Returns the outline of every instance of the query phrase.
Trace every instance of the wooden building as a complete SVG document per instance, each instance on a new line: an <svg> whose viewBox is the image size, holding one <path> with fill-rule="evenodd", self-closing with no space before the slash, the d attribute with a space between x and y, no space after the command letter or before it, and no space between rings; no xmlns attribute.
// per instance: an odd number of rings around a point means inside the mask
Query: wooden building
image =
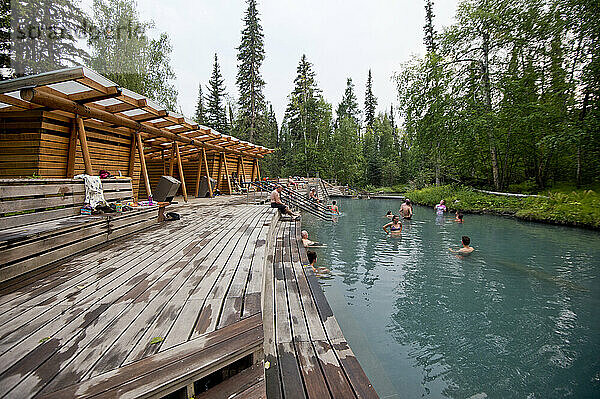
<svg viewBox="0 0 600 399"><path fill-rule="evenodd" d="M204 175L216 179L219 190L226 194L232 193L240 182L260 178L259 160L273 150L229 136L199 125L176 113L167 110L148 98L119 86L86 67L76 67L0 82L0 178L27 177L68 178L81 173L97 175L101 169L113 174L132 177L135 197L146 198L162 174L172 175L182 180L181 195L198 195L198 183Z"/></svg>

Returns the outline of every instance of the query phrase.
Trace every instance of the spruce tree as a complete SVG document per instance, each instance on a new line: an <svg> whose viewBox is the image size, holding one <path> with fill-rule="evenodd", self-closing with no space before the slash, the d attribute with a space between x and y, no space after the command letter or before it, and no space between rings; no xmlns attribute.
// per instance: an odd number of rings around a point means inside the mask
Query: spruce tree
<svg viewBox="0 0 600 399"><path fill-rule="evenodd" d="M346 117L350 117L358 124L360 115L360 111L358 103L356 96L354 92L354 85L351 78L347 78L347 85L343 96L341 102L340 102L336 111L337 118L338 124L341 119Z"/></svg>
<svg viewBox="0 0 600 399"><path fill-rule="evenodd" d="M195 113L194 120L199 124L204 124L205 122L205 115L204 100L202 90L202 86L203 85L199 84L198 93L198 100Z"/></svg>
<svg viewBox="0 0 600 399"><path fill-rule="evenodd" d="M213 70L208 87L208 94L206 98L207 103L206 114L206 125L222 133L227 132L227 116L224 102L225 90L224 80L222 76L218 62L217 54L215 52Z"/></svg>
<svg viewBox="0 0 600 399"><path fill-rule="evenodd" d="M425 36L423 40L428 53L435 53L435 29L433 26L433 17L435 17L435 14L433 14L433 0L426 0L425 5L425 26L422 27L425 32Z"/></svg>
<svg viewBox="0 0 600 399"><path fill-rule="evenodd" d="M372 91L372 78L371 69L369 69L367 81L366 85L365 102L364 101L365 109L365 126L372 128L375 120L375 112L377 105L377 100Z"/></svg>
<svg viewBox="0 0 600 399"><path fill-rule="evenodd" d="M264 52L263 34L257 9L256 0L247 0L248 6L244 19L244 27L242 31L241 45L238 48L238 53L237 58L239 63L236 83L239 90L239 109L238 116L240 120L238 124L238 128L242 136L253 142L257 135L256 130L259 123L259 119L265 110L265 102L262 90L265 84L260 73L260 68L265 57Z"/></svg>

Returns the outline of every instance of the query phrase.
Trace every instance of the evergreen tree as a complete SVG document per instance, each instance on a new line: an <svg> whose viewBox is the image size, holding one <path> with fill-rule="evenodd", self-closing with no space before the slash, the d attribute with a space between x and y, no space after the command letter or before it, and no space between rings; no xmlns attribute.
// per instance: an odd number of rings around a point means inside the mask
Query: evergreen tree
<svg viewBox="0 0 600 399"><path fill-rule="evenodd" d="M85 21L85 16L76 3L70 0L30 0L16 1L4 0L2 8L4 29L10 26L9 34L3 37L11 42L3 41L1 49L4 55L11 53L12 57L10 64L12 74L16 77L50 71L87 62L88 55L80 46L73 34L79 32ZM10 38L10 29L15 34Z"/></svg>
<svg viewBox="0 0 600 399"><path fill-rule="evenodd" d="M209 81L208 90L208 94L206 98L207 105L206 112L206 125L214 129L221 133L225 133L228 131L227 122L227 115L224 100L226 91L218 60L217 54L215 53L212 76Z"/></svg>
<svg viewBox="0 0 600 399"><path fill-rule="evenodd" d="M202 90L202 86L203 85L199 84L198 91L198 99L195 113L194 120L199 124L204 124L205 122L205 115L204 100Z"/></svg>
<svg viewBox="0 0 600 399"><path fill-rule="evenodd" d="M424 27L424 43L426 47L428 53L433 53L436 51L435 38L436 34L433 23L433 19L435 15L433 13L433 0L426 0L425 8L426 14L426 21Z"/></svg>
<svg viewBox="0 0 600 399"><path fill-rule="evenodd" d="M240 120L238 124L238 129L242 136L252 142L254 142L257 135L256 130L259 123L259 119L264 111L265 107L264 95L262 91L265 84L260 73L260 68L265 57L264 53L263 34L257 9L256 0L247 0L248 6L244 19L244 27L242 33L241 43L238 49L238 70L236 82L239 90L239 100L238 98L239 109L238 116Z"/></svg>
<svg viewBox="0 0 600 399"><path fill-rule="evenodd" d="M372 91L372 78L371 69L369 69L367 81L366 85L365 100L364 104L365 106L365 126L372 128L375 120L375 113L377 105L377 100Z"/></svg>
<svg viewBox="0 0 600 399"><path fill-rule="evenodd" d="M347 116L353 118L357 124L359 123L360 111L358 103L356 96L354 92L354 85L351 78L347 78L347 85L342 99L337 108L336 114L337 116L337 121L339 121Z"/></svg>

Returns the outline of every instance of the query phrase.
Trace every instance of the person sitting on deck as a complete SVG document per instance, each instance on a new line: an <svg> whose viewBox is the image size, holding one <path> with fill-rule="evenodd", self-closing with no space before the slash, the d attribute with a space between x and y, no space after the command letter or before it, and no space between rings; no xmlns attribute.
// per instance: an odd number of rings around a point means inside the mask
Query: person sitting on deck
<svg viewBox="0 0 600 399"><path fill-rule="evenodd" d="M314 273L327 273L331 272L327 268L323 267L316 267L317 254L313 251L307 251L307 255L309 263Z"/></svg>
<svg viewBox="0 0 600 399"><path fill-rule="evenodd" d="M286 205L282 203L280 194L283 190L282 186L278 185L271 193L270 198L272 208L278 208L281 214L287 214L294 218L298 218L300 215L296 214L289 209Z"/></svg>
<svg viewBox="0 0 600 399"><path fill-rule="evenodd" d="M455 250L451 248L449 248L450 252L454 253L458 255L462 255L463 256L471 254L474 250L474 248L470 246L470 238L467 236L462 236L461 242L462 242L463 247L457 250Z"/></svg>
<svg viewBox="0 0 600 399"><path fill-rule="evenodd" d="M401 205L400 212L404 219L411 219L413 214L412 203L411 205L410 199L406 199L404 203Z"/></svg>
<svg viewBox="0 0 600 399"><path fill-rule="evenodd" d="M331 212L338 215L340 214L339 209L337 205L337 201L333 199L332 204L330 207Z"/></svg>
<svg viewBox="0 0 600 399"><path fill-rule="evenodd" d="M455 215L455 219L454 221L458 223L464 223L463 216L463 214L459 211L457 210Z"/></svg>
<svg viewBox="0 0 600 399"><path fill-rule="evenodd" d="M303 245L305 248L312 247L323 247L325 246L321 243L312 241L308 239L308 232L305 230L304 229L301 233L302 241Z"/></svg>
<svg viewBox="0 0 600 399"><path fill-rule="evenodd" d="M383 230L388 234L393 235L397 235L401 234L402 228L402 223L400 222L400 218L398 215L394 215L391 222L383 226ZM387 230L388 227L390 227L390 231Z"/></svg>
<svg viewBox="0 0 600 399"><path fill-rule="evenodd" d="M309 200L316 203L320 202L316 193L316 190L313 188L312 187L309 193Z"/></svg>

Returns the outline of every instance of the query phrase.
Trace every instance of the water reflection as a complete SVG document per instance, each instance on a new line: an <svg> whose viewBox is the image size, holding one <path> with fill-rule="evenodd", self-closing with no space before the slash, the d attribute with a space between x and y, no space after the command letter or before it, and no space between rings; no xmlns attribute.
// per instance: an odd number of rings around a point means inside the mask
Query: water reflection
<svg viewBox="0 0 600 399"><path fill-rule="evenodd" d="M380 229L387 219L380 216L388 209L395 209L399 206L388 201L340 201L345 215L332 225L308 219L303 221L310 233L329 246L319 252L320 263L333 271L324 289L346 337L381 396L399 394L403 397L495 398L600 397L600 323L597 310L600 304L600 286L597 281L600 270L600 238L596 232L519 222L511 219L468 214L464 224L457 224L443 216L439 218L429 209L416 207L414 219L403 222L402 238L387 237ZM464 259L457 259L448 252L448 247L457 248L461 235L470 235L475 252Z"/></svg>

